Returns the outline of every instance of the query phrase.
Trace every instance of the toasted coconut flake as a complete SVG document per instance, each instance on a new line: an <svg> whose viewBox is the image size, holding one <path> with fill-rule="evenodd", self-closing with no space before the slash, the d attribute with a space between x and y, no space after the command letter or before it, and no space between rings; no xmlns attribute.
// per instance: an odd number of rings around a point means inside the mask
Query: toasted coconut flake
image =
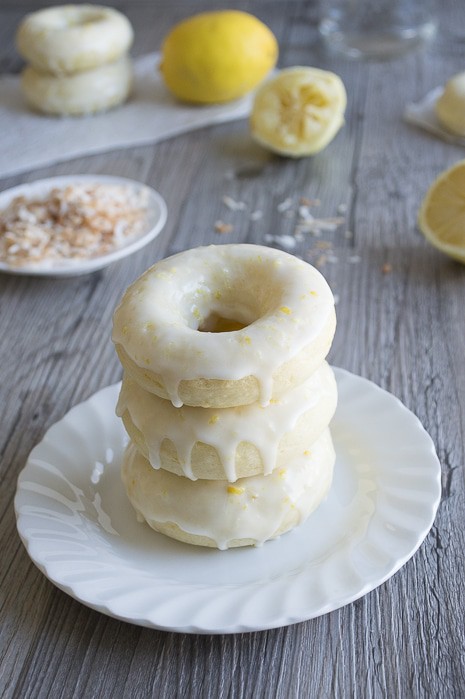
<svg viewBox="0 0 465 699"><path fill-rule="evenodd" d="M273 244L277 244L286 249L292 249L296 247L296 240L294 236L284 234L282 235L277 235L265 234L265 242Z"/></svg>
<svg viewBox="0 0 465 699"><path fill-rule="evenodd" d="M291 208L293 204L292 198L288 197L277 205L277 211L281 213L285 212Z"/></svg>
<svg viewBox="0 0 465 699"><path fill-rule="evenodd" d="M227 195L226 195L222 197L222 201L230 210L235 211L241 211L246 209L246 205L244 202L235 200L231 197Z"/></svg>
<svg viewBox="0 0 465 699"><path fill-rule="evenodd" d="M142 232L147 213L148 195L147 190L136 191L125 185L79 183L60 188L53 188L45 199L28 199L23 196L16 197L0 215L0 259L12 267L19 267L44 261L88 259L106 254L123 245Z"/></svg>
<svg viewBox="0 0 465 699"><path fill-rule="evenodd" d="M220 234L226 234L230 233L234 230L234 226L231 224L226 223L221 220L217 220L214 225L215 232L219 233Z"/></svg>

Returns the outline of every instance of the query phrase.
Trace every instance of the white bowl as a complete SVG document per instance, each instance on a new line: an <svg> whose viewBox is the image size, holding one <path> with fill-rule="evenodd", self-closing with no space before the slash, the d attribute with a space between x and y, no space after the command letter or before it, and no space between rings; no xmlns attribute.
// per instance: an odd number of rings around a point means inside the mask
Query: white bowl
<svg viewBox="0 0 465 699"><path fill-rule="evenodd" d="M146 221L140 234L129 239L127 244L117 247L112 251L104 255L83 259L71 259L67 260L47 259L34 263L16 266L0 261L0 271L20 275L61 276L78 276L99 270L114 262L132 254L149 243L160 233L164 226L167 218L167 209L165 201L158 192L142 183L124 178L102 175L79 175L75 176L63 176L39 180L30 183L26 183L4 191L0 195L0 211L4 210L15 197L22 196L28 199L46 197L52 189L65 187L71 184L91 183L96 184L108 184L124 186L131 188L136 192L147 191L148 199Z"/></svg>

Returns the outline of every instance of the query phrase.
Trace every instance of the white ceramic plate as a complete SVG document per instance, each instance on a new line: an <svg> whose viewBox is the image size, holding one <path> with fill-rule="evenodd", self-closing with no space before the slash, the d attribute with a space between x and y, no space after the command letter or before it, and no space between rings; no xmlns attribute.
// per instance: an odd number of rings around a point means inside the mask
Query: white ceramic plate
<svg viewBox="0 0 465 699"><path fill-rule="evenodd" d="M148 198L146 218L142 232L135 237L130 238L126 244L117 248L105 255L86 259L72 260L44 260L37 264L30 264L19 267L9 265L4 262L0 261L0 272L5 272L22 275L56 276L77 276L99 270L137 251L149 243L160 233L164 226L167 218L167 209L165 201L158 192L142 183L124 178L101 175L75 175L50 178L23 184L0 193L0 212L6 208L15 197L23 196L27 198L46 197L51 190L56 187L64 187L70 184L87 183L120 185L132 188L137 192L146 190Z"/></svg>
<svg viewBox="0 0 465 699"><path fill-rule="evenodd" d="M191 546L171 540L138 523L124 493L119 476L120 459L126 439L123 428L114 413L119 385L107 387L76 407L48 431L43 441L36 446L19 478L15 504L18 530L32 560L53 583L76 599L108 615L148 627L192 633L229 633L273 628L313 618L352 602L384 582L414 554L432 525L440 497L440 466L431 440L416 417L394 397L368 381L337 368L339 404L332 428L337 455L334 483L327 499L303 526L261 547L220 551Z"/></svg>

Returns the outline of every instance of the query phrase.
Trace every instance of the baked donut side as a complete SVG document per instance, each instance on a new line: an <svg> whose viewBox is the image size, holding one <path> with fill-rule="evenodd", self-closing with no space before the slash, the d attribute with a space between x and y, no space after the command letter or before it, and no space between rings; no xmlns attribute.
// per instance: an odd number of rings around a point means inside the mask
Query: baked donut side
<svg viewBox="0 0 465 699"><path fill-rule="evenodd" d="M133 29L128 19L121 13L110 7L94 5L66 5L42 9L26 16L20 24L16 36L17 48L22 57L38 70L57 75L74 73L89 70L118 59L128 51L133 41Z"/></svg>
<svg viewBox="0 0 465 699"><path fill-rule="evenodd" d="M131 91L133 73L131 60L127 57L122 57L116 61L87 71L65 76L57 76L41 72L30 66L25 68L21 77L21 85L24 96L31 106L41 112L48 114L64 116L78 116L95 113L113 108L125 102Z"/></svg>
<svg viewBox="0 0 465 699"><path fill-rule="evenodd" d="M123 458L122 479L129 499L140 521L144 521L157 531L175 539L191 544L225 549L235 547L262 544L266 541L277 537L306 520L322 501L328 492L332 479L335 454L329 430L327 428L314 444L310 453L297 459L285 468L277 470L267 476L255 476L239 480L233 485L226 481L204 480L193 481L161 469L156 471L131 442L128 447Z"/></svg>
<svg viewBox="0 0 465 699"><path fill-rule="evenodd" d="M143 388L171 401L177 408L184 404L199 407L232 407L259 401L263 406L309 376L324 360L330 348L336 325L333 294L323 276L312 266L285 252L262 246L240 244L211 246L189 250L158 262L129 287L115 311L112 337L123 367ZM238 329L223 332L216 330L226 321Z"/></svg>
<svg viewBox="0 0 465 699"><path fill-rule="evenodd" d="M187 406L176 408L168 401L146 391L128 377L124 377L116 413L121 416L129 436L154 468L163 468L178 475L190 478L225 480L233 482L240 478L261 474L267 475L277 468L281 468L308 449L328 425L335 412L337 401L337 386L332 369L325 361L304 383L295 387L265 408L256 403L229 409L200 409Z"/></svg>

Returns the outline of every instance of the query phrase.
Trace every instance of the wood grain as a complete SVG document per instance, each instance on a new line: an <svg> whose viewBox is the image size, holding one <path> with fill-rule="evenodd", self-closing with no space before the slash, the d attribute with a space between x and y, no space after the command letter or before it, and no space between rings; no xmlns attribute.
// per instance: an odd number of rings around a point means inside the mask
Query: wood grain
<svg viewBox="0 0 465 699"><path fill-rule="evenodd" d="M427 188L440 171L464 156L464 150L444 143L403 123L403 107L463 68L463 8L452 0L441 3L439 36L427 49L390 62L351 62L325 54L316 37L317 7L315 3L275 0L234 4L263 18L278 36L281 48L280 65L309 64L337 71L347 86L349 100L345 127L330 146L316 157L295 162L269 155L251 142L246 121L199 130L158 144L82 158L0 181L1 188L51 175L78 173L108 173L142 180L161 191L171 212L164 232L148 248L106 270L86 277L63 280L0 276L0 536L2 555L0 574L0 694L6 698L170 697L279 698L319 697L376 698L465 697L465 535L464 437L465 433L465 269L429 247L416 228L416 211ZM263 242L266 233L292 233L296 220L278 213L277 205L290 196L296 203L301 196L319 198L321 216L334 216L340 204L347 206L345 226L323 237L332 244L332 262L321 258L317 239L308 236L294 252L319 265L338 297L338 329L331 355L332 362L371 379L393 393L418 415L435 442L443 469L443 498L433 529L415 556L395 576L359 601L317 619L286 628L232 636L193 636L153 631L111 619L84 607L57 589L33 566L17 536L12 503L18 475L28 454L50 426L72 406L120 377L121 372L109 338L112 312L121 292L154 260L187 247L216 242ZM157 48L170 25L195 11L215 7L214 1L120 1L114 5L126 12L136 28L135 56ZM22 64L14 51L12 36L21 15L46 3L24 0L0 5L0 68L16 73ZM223 206L224 194L264 212L259 221ZM218 218L234 225L229 236L218 236L213 227Z"/></svg>

